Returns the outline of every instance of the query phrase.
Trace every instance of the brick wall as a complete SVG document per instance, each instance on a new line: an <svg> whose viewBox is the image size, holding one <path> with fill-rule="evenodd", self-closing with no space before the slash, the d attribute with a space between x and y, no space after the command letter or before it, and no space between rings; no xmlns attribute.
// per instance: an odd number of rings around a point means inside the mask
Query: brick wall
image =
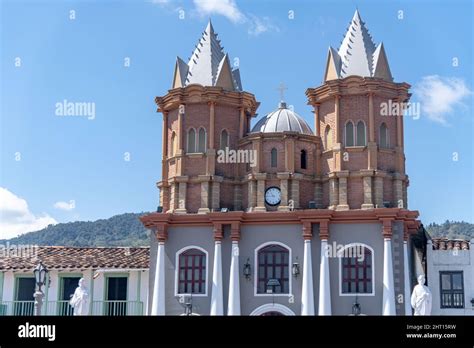
<svg viewBox="0 0 474 348"><path fill-rule="evenodd" d="M368 166L368 154L367 149L365 149L361 151L358 149L356 150L346 149L343 151L348 153L347 154L348 161L342 161L342 169L344 170L357 171L361 169L366 169Z"/></svg>
<svg viewBox="0 0 474 348"><path fill-rule="evenodd" d="M199 208L200 208L201 198L201 187L200 183L188 183L187 187L186 196L186 207L188 212L191 213L197 213Z"/></svg>
<svg viewBox="0 0 474 348"><path fill-rule="evenodd" d="M345 96L341 98L339 103L340 109L340 126L343 131L344 126L347 121L352 120L355 126L359 120L364 121L366 125L368 124L369 106L368 96L364 95L356 95L352 96ZM343 137L341 132L341 142L343 141Z"/></svg>
<svg viewBox="0 0 474 348"><path fill-rule="evenodd" d="M300 183L300 208L308 209L309 205L309 201L314 201L314 183L310 181L306 180L301 180Z"/></svg>
<svg viewBox="0 0 474 348"><path fill-rule="evenodd" d="M267 140L263 141L262 152L262 168L264 168L263 172L271 173L284 172L285 170L285 147L284 143L280 140ZM277 167L275 168L271 166L271 151L274 147L277 151Z"/></svg>
<svg viewBox="0 0 474 348"><path fill-rule="evenodd" d="M233 199L234 195L234 185L233 185L229 183L224 183L223 181L220 186L220 203L221 207L226 207L230 209L233 209L234 203Z"/></svg>
<svg viewBox="0 0 474 348"><path fill-rule="evenodd" d="M361 206L363 202L363 182L361 177L352 177L348 178L348 204L351 210L352 209L360 209Z"/></svg>

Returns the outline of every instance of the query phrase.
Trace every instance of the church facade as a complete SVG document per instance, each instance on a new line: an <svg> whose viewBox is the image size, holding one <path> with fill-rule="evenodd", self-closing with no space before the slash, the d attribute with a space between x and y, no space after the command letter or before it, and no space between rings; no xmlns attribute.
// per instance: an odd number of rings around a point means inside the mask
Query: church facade
<svg viewBox="0 0 474 348"><path fill-rule="evenodd" d="M251 125L259 105L253 93L243 90L239 70L232 67L210 21L188 63L177 57L172 87L165 95L155 100L163 119L162 147L163 151L161 180L156 184L160 190L160 205L157 211L141 218L144 225L153 231L150 255L150 315L198 314L203 315L411 315L409 302L412 282L416 277L410 236L419 229L418 212L407 208L408 177L405 172L402 111L410 96L408 84L393 81L383 44L375 45L360 15L356 10L340 48L329 48L322 86L308 88L305 93L314 113L313 129L282 100L277 108Z"/></svg>

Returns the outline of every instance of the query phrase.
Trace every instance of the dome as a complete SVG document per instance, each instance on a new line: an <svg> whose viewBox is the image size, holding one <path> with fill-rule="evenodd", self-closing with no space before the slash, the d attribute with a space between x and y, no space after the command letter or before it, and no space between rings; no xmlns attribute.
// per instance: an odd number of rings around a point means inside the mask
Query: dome
<svg viewBox="0 0 474 348"><path fill-rule="evenodd" d="M312 130L303 118L288 108L285 102L280 102L278 109L268 114L258 121L252 129L252 133L257 133L259 132L268 133L290 131L294 132L298 132L304 134L313 134Z"/></svg>

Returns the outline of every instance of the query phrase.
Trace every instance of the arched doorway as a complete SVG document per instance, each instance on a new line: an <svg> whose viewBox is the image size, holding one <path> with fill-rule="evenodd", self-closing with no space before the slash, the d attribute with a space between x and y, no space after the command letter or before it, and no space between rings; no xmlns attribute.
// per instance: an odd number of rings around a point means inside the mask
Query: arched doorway
<svg viewBox="0 0 474 348"><path fill-rule="evenodd" d="M267 312L266 312L260 315L261 316L283 316L285 315L277 311L269 311Z"/></svg>
<svg viewBox="0 0 474 348"><path fill-rule="evenodd" d="M291 309L283 305L270 303L271 304L265 304L257 308L253 311L252 311L250 315L253 316L294 316L295 314Z"/></svg>

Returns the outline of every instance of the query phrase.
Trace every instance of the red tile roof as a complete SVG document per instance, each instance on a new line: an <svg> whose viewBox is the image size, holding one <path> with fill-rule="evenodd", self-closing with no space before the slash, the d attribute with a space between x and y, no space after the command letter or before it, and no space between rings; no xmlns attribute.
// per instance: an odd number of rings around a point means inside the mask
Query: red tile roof
<svg viewBox="0 0 474 348"><path fill-rule="evenodd" d="M470 248L470 242L466 240L458 239L451 240L444 238L434 238L436 239L432 239L433 250L469 250Z"/></svg>
<svg viewBox="0 0 474 348"><path fill-rule="evenodd" d="M37 246L29 249L16 250L6 248L0 251L0 270L33 270L37 263L41 260L46 267L50 270L59 269L98 269L102 268L121 269L140 269L149 268L149 247L75 247L53 246Z"/></svg>

